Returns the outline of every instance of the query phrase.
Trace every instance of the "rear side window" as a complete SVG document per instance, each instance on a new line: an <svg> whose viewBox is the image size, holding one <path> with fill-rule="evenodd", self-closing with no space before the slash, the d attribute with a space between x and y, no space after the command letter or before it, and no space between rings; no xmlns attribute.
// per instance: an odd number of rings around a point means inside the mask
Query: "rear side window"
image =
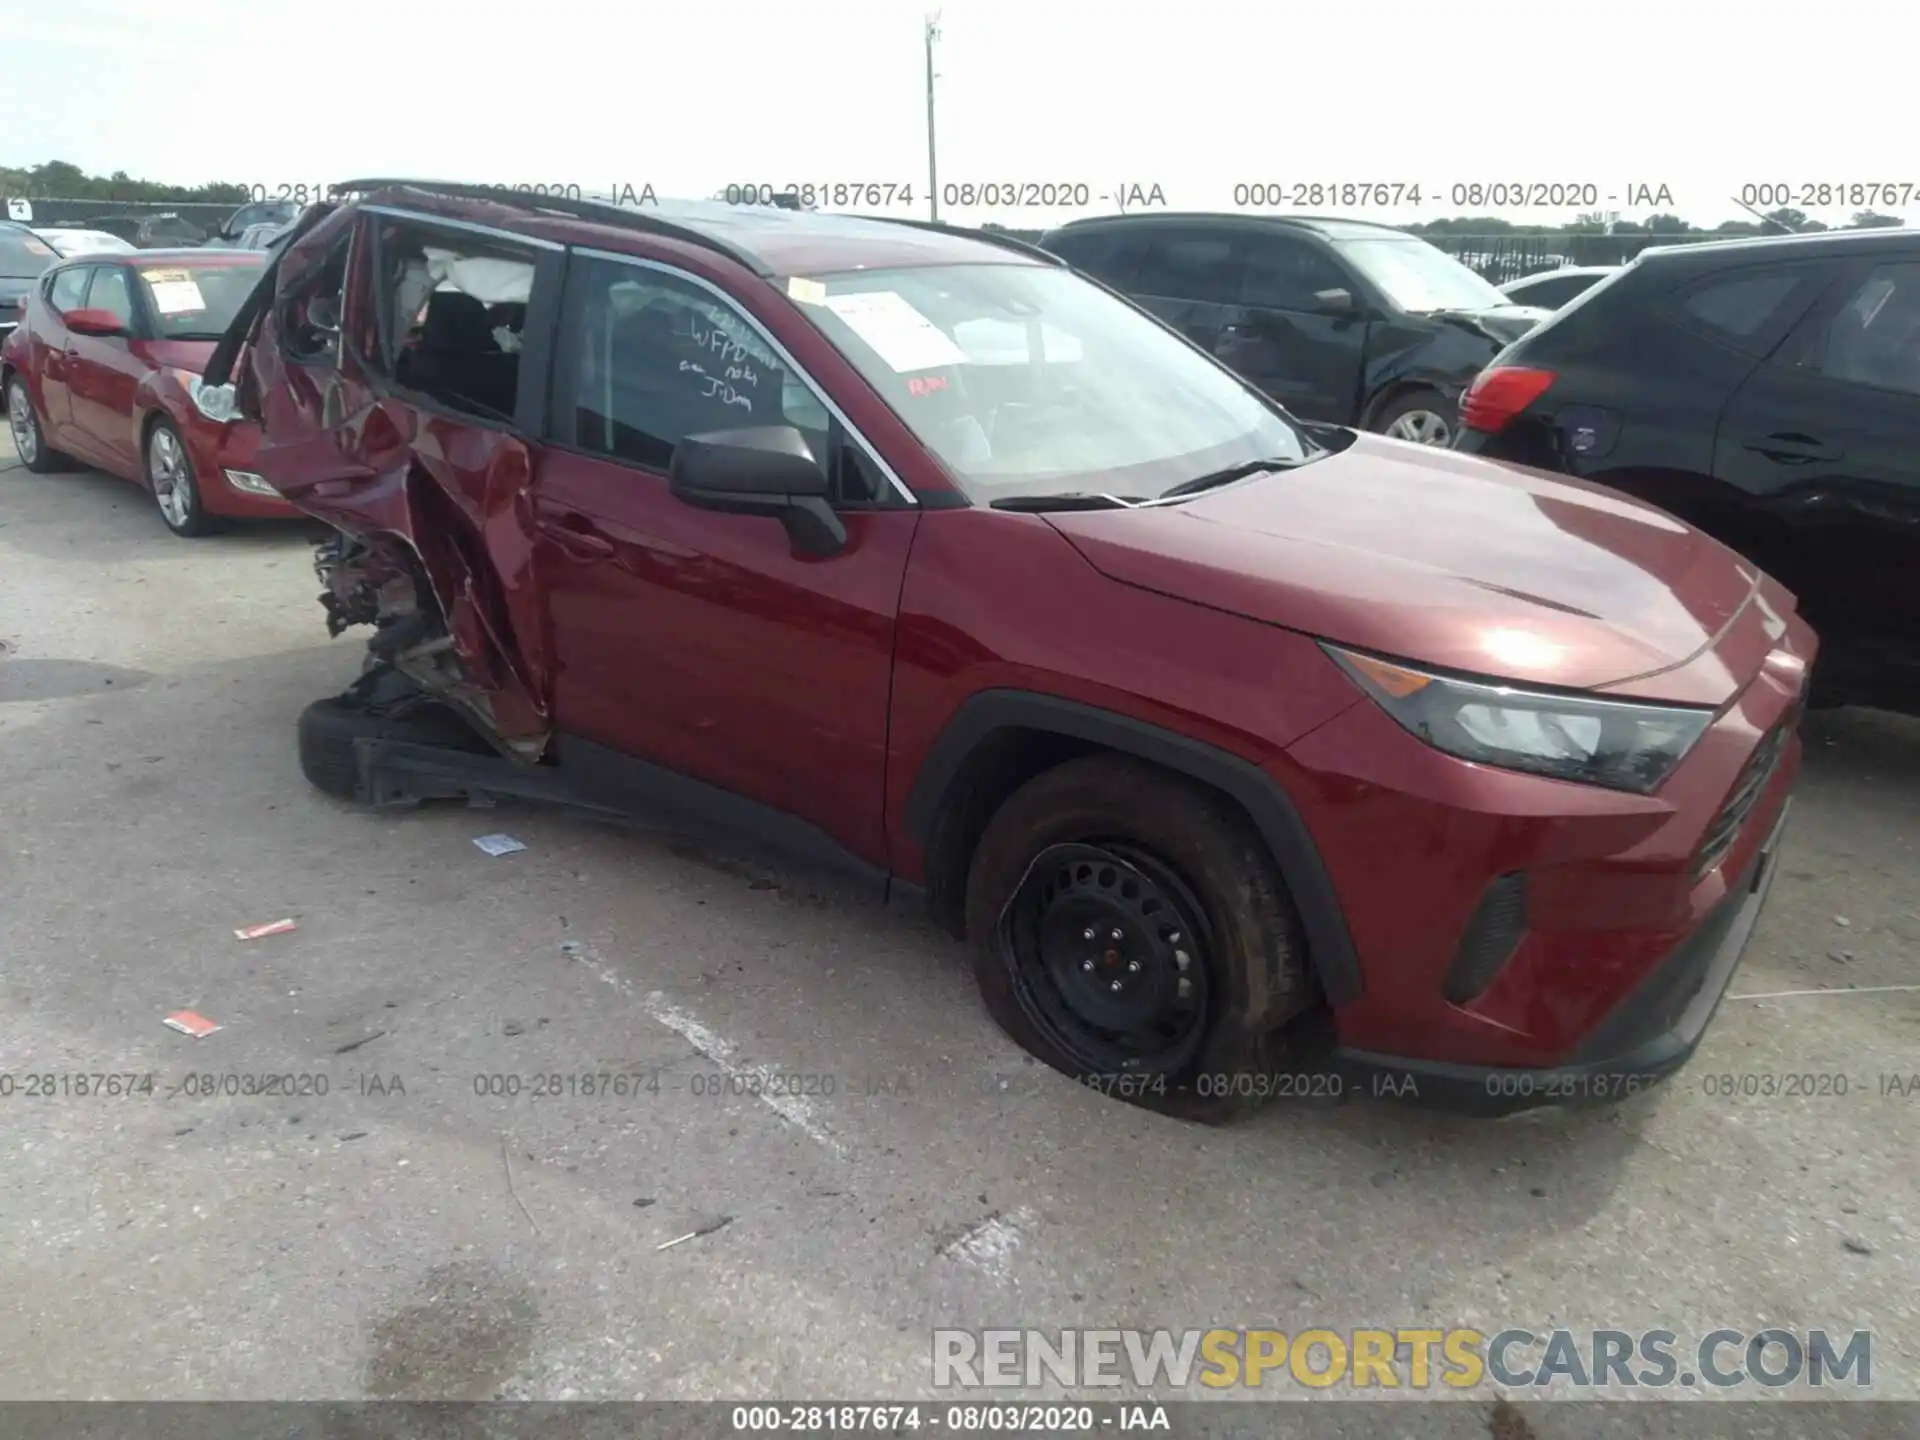
<svg viewBox="0 0 1920 1440"><path fill-rule="evenodd" d="M1805 276L1804 270L1794 269L1730 275L1694 288L1684 299L1680 309L1689 323L1736 341L1752 341L1774 321Z"/></svg>
<svg viewBox="0 0 1920 1440"><path fill-rule="evenodd" d="M386 222L378 233L380 270L375 297L390 375L399 384L455 410L486 418L511 420L517 411L523 333L536 272L535 255L508 244L401 222ZM339 294L345 285L350 239L345 237L328 263L316 301Z"/></svg>
<svg viewBox="0 0 1920 1440"><path fill-rule="evenodd" d="M1069 231L1051 238L1046 248L1077 268L1097 273L1113 251L1118 237L1111 231L1095 231L1081 232Z"/></svg>
<svg viewBox="0 0 1920 1440"><path fill-rule="evenodd" d="M1920 396L1920 262L1878 265L1854 290L1834 316L1804 365L1834 380Z"/></svg>
<svg viewBox="0 0 1920 1440"><path fill-rule="evenodd" d="M1051 249L1075 268L1118 290L1134 289L1142 255L1146 247L1146 237L1136 232L1106 230L1067 234L1057 237Z"/></svg>
<svg viewBox="0 0 1920 1440"><path fill-rule="evenodd" d="M1148 240L1133 288L1141 294L1161 298L1232 305L1240 303L1240 273L1233 236L1216 232L1184 230L1156 231Z"/></svg>

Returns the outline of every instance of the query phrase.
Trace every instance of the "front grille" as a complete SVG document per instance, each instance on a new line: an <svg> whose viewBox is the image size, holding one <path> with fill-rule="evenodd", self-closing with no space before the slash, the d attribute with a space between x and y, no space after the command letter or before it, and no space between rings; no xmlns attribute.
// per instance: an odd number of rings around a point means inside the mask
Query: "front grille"
<svg viewBox="0 0 1920 1440"><path fill-rule="evenodd" d="M1784 720L1766 736L1743 769L1728 798L1705 833L1694 870L1695 878L1702 876L1725 857L1773 777L1787 749L1804 709L1804 696Z"/></svg>

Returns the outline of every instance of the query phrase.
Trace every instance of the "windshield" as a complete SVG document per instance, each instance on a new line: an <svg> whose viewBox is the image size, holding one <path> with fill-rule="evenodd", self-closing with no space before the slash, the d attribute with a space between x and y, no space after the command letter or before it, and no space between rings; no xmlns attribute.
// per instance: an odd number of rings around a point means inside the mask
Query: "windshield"
<svg viewBox="0 0 1920 1440"><path fill-rule="evenodd" d="M31 278L37 276L58 257L55 251L36 235L14 230L0 230L0 277L13 278Z"/></svg>
<svg viewBox="0 0 1920 1440"><path fill-rule="evenodd" d="M146 225L147 236L157 241L182 241L196 244L205 239L205 232L189 222L177 217L157 217Z"/></svg>
<svg viewBox="0 0 1920 1440"><path fill-rule="evenodd" d="M199 265L168 262L138 269L139 280L156 323L158 338L186 340L219 340L257 281L265 262L263 256L258 262Z"/></svg>
<svg viewBox="0 0 1920 1440"><path fill-rule="evenodd" d="M1495 287L1455 258L1423 240L1411 237L1400 239L1366 239L1337 242L1336 248L1401 309L1415 313L1443 310L1479 310L1514 304Z"/></svg>
<svg viewBox="0 0 1920 1440"><path fill-rule="evenodd" d="M971 495L987 500L1088 491L1147 499L1205 473L1257 460L1299 461L1314 448L1279 408L1148 318L1061 267L996 263L818 275L789 280L787 291Z"/></svg>

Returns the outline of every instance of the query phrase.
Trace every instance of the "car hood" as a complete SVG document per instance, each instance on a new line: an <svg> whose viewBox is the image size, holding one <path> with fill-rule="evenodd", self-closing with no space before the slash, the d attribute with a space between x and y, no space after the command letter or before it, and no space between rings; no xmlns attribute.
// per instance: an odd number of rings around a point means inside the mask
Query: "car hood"
<svg viewBox="0 0 1920 1440"><path fill-rule="evenodd" d="M142 342L142 347L148 359L154 364L185 370L195 374L203 374L217 342L158 339Z"/></svg>
<svg viewBox="0 0 1920 1440"><path fill-rule="evenodd" d="M1360 434L1348 448L1291 471L1267 474L1184 501L1119 511L1049 512L1045 517L1095 568L1116 581L1440 669L1572 689L1620 687L1627 693L1694 703L1723 704L1756 673L1769 648L1757 633L1665 684L1660 679L1719 647L1762 583L1760 573L1722 545L1664 512L1600 487L1447 451ZM1768 634L1792 599L1772 584Z"/></svg>

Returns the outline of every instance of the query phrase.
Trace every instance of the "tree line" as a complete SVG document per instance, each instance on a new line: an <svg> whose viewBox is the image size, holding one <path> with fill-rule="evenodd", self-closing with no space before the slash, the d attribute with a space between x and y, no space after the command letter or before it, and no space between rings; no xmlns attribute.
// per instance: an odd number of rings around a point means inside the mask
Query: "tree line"
<svg viewBox="0 0 1920 1440"><path fill-rule="evenodd" d="M23 168L0 166L0 196L33 199L85 199L113 203L151 203L160 202L241 205L252 197L245 185L234 183L216 182L193 186L133 179L121 170L109 176L89 175L76 165L58 160Z"/></svg>

